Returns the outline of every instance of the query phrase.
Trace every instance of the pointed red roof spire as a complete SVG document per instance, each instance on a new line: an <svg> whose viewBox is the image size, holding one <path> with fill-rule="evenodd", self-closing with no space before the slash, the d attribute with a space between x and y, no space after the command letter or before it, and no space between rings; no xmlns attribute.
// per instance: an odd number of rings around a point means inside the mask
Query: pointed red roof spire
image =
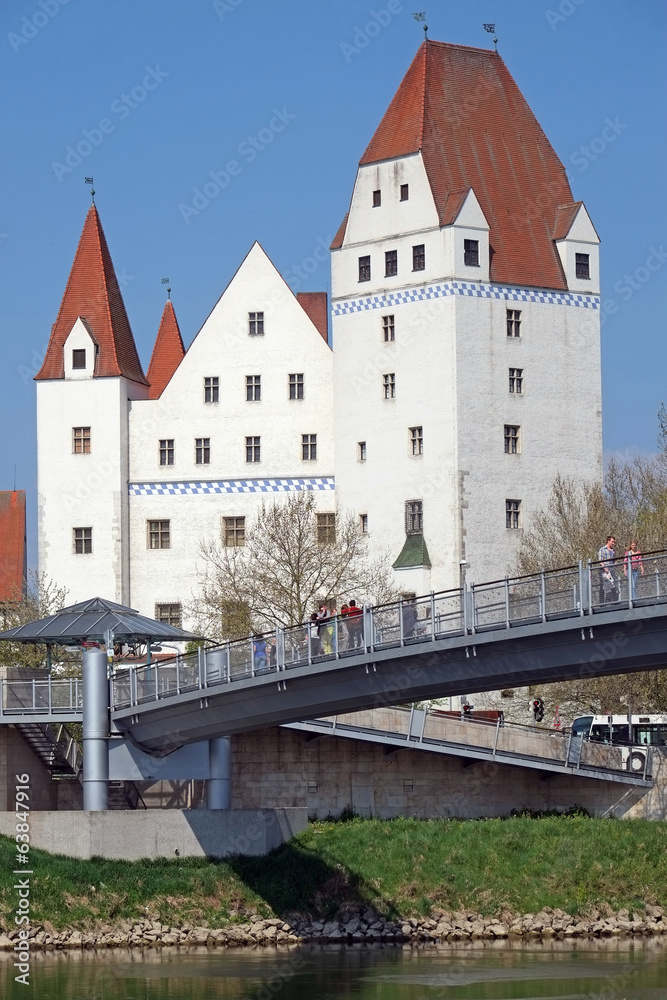
<svg viewBox="0 0 667 1000"><path fill-rule="evenodd" d="M176 370L185 354L183 342L172 302L168 300L165 305L147 374L150 385L149 398L154 400L160 396Z"/></svg>
<svg viewBox="0 0 667 1000"><path fill-rule="evenodd" d="M98 346L94 375L98 377L123 376L137 383L147 383L140 361L109 251L97 210L93 204L88 212L57 319L53 327L44 361L36 380L64 378L63 347L78 317L84 320Z"/></svg>

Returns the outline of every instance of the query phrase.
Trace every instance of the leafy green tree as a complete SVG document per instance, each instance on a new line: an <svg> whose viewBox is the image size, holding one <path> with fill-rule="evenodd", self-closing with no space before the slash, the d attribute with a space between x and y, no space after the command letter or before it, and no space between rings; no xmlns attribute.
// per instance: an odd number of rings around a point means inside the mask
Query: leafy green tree
<svg viewBox="0 0 667 1000"><path fill-rule="evenodd" d="M0 602L0 632L41 619L61 609L66 603L67 589L59 586L43 574L32 572L29 576L29 582L26 594L18 592L13 600ZM33 668L43 668L46 664L46 648L44 644L30 645L0 641L0 666L17 666Z"/></svg>

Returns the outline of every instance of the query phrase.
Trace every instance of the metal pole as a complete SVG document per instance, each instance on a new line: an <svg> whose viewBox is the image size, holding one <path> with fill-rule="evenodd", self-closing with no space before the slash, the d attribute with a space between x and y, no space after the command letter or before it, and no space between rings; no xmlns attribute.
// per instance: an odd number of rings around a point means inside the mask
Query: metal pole
<svg viewBox="0 0 667 1000"><path fill-rule="evenodd" d="M108 749L109 721L109 690L107 674L107 657L106 652L97 648L84 649L82 666L83 676L83 799L84 811L103 811L108 809L108 784L109 772Z"/></svg>
<svg viewBox="0 0 667 1000"><path fill-rule="evenodd" d="M207 782L207 809L212 810L231 810L231 741L229 737L220 737L209 740L209 778Z"/></svg>

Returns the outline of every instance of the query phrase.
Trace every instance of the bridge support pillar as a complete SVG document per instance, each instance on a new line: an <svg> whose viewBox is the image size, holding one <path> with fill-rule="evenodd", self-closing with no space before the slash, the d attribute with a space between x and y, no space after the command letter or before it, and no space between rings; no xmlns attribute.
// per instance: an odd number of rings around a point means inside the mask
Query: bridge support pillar
<svg viewBox="0 0 667 1000"><path fill-rule="evenodd" d="M107 655L105 651L95 648L84 650L82 667L83 675L83 809L91 811L103 811L108 809L109 791L108 785L109 777L108 743L109 729L109 688L107 670Z"/></svg>
<svg viewBox="0 0 667 1000"><path fill-rule="evenodd" d="M207 782L207 809L227 810L231 809L231 740L227 736L209 740L209 760L210 776Z"/></svg>

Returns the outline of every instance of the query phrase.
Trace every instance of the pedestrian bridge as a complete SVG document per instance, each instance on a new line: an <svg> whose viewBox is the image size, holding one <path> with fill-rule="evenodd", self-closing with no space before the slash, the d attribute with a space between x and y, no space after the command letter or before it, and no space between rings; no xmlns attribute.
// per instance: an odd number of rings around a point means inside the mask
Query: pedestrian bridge
<svg viewBox="0 0 667 1000"><path fill-rule="evenodd" d="M266 727L386 705L420 702L454 695L657 668L667 665L667 552L644 555L644 570L633 594L620 567L616 567L617 592L602 592L598 564L579 565L526 577L505 579L364 609L357 638L340 619L331 620L324 653L308 639L307 626L279 629L271 635L272 653L267 659L254 653L252 637L167 660L131 666L116 665L110 681L112 729L151 753L163 754L190 743ZM81 690L75 681L53 681L41 689L38 682L17 682L4 686L0 722L17 711L45 722L80 714ZM17 684L33 684L19 694Z"/></svg>

